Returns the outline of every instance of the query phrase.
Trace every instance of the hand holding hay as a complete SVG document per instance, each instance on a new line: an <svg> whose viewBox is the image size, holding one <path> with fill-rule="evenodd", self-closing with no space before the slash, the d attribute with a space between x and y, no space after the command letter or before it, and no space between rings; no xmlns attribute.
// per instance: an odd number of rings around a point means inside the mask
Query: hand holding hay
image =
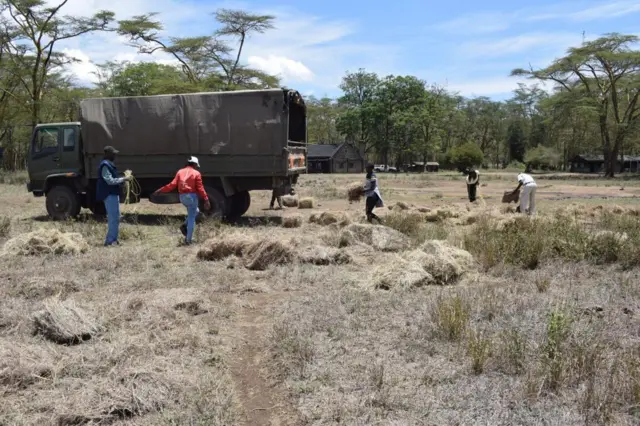
<svg viewBox="0 0 640 426"><path fill-rule="evenodd" d="M510 202L518 203L519 200L520 190L515 190L517 191L505 191L502 198L502 203L512 203Z"/></svg>
<svg viewBox="0 0 640 426"><path fill-rule="evenodd" d="M358 202L361 200L365 193L364 188L361 183L351 183L347 188L347 196L348 200L350 203L354 202Z"/></svg>

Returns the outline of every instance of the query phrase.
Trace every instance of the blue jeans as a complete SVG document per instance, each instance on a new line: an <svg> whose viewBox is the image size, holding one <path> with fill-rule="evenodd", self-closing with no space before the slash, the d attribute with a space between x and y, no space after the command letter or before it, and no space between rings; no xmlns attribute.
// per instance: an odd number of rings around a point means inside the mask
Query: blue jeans
<svg viewBox="0 0 640 426"><path fill-rule="evenodd" d="M188 193L184 194L180 194L180 200L183 205L187 208L187 217L185 223L187 227L187 231L186 242L191 244L193 235L195 228L196 218L199 212L199 199L197 194L193 193Z"/></svg>
<svg viewBox="0 0 640 426"><path fill-rule="evenodd" d="M109 195L104 201L106 211L107 215L108 229L104 245L107 246L114 244L118 241L119 228L120 216L120 204L119 195Z"/></svg>

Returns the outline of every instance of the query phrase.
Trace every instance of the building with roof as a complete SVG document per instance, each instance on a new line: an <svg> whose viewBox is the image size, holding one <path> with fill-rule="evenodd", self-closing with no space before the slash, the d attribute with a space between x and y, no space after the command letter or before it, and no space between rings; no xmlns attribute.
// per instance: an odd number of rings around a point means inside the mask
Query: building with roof
<svg viewBox="0 0 640 426"><path fill-rule="evenodd" d="M570 172L575 173L600 173L604 172L604 155L576 155L571 162ZM624 155L621 162L619 157L618 159L615 173L625 172L640 172L640 157Z"/></svg>
<svg viewBox="0 0 640 426"><path fill-rule="evenodd" d="M362 173L365 167L364 158L357 147L350 143L346 143L339 144L309 144L307 147L307 155L308 173Z"/></svg>

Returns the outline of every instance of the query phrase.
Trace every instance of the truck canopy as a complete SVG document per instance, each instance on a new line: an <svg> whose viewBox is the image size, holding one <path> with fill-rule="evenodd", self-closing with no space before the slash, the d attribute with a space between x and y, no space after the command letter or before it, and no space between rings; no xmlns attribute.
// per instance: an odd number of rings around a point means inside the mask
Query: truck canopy
<svg viewBox="0 0 640 426"><path fill-rule="evenodd" d="M80 118L84 151L88 154L102 154L105 146L111 145L120 151L120 156L177 155L252 156L282 156L282 150L288 146L288 142L295 141L306 145L306 115L303 100L297 92L284 89L271 89L267 90L131 97L86 99L80 102ZM299 125L290 120L291 99L296 103Z"/></svg>

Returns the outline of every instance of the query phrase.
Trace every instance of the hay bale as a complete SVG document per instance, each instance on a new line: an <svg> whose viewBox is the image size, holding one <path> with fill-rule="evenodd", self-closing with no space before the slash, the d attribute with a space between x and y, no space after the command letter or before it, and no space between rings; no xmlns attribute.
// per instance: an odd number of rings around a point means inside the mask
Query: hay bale
<svg viewBox="0 0 640 426"><path fill-rule="evenodd" d="M334 224L338 224L342 226L346 226L350 223L350 219L345 213L341 212L324 212L320 214L314 214L309 218L309 222L323 226L329 226Z"/></svg>
<svg viewBox="0 0 640 426"><path fill-rule="evenodd" d="M243 260L245 268L252 270L265 270L272 265L281 265L289 263L293 260L294 256L293 251L281 241L274 239L266 239L257 242L250 246L243 254Z"/></svg>
<svg viewBox="0 0 640 426"><path fill-rule="evenodd" d="M219 239L212 239L205 241L202 248L198 251L197 256L198 259L206 261L219 261L231 256L242 256L243 252L255 242L253 239L243 234L232 234Z"/></svg>
<svg viewBox="0 0 640 426"><path fill-rule="evenodd" d="M430 213L432 209L424 207L420 207L416 210L418 210L418 212L423 213Z"/></svg>
<svg viewBox="0 0 640 426"><path fill-rule="evenodd" d="M42 229L21 235L7 241L2 252L6 255L23 256L37 256L54 254L55 255L76 255L84 253L88 251L89 247L83 236L78 233L64 233L54 229Z"/></svg>
<svg viewBox="0 0 640 426"><path fill-rule="evenodd" d="M301 209L313 209L315 206L315 199L311 197L307 197L299 200L298 204L298 208Z"/></svg>
<svg viewBox="0 0 640 426"><path fill-rule="evenodd" d="M346 191L347 193L347 198L350 203L355 202L359 202L365 193L363 185L360 183L353 183L348 186Z"/></svg>
<svg viewBox="0 0 640 426"><path fill-rule="evenodd" d="M433 283L439 285L447 285L454 284L466 273L473 269L474 262L473 257L469 252L452 246L444 241L433 240L425 243L419 250L415 250L407 253L402 257L406 260L418 264L433 277Z"/></svg>
<svg viewBox="0 0 640 426"><path fill-rule="evenodd" d="M400 201L395 204L395 209L402 211L404 211L409 210L410 206L405 202Z"/></svg>
<svg viewBox="0 0 640 426"><path fill-rule="evenodd" d="M410 244L410 239L404 234L391 228L379 225L351 224L344 229L340 236L340 246L346 246L358 244L363 244L371 246L380 251L393 252L403 251L409 248Z"/></svg>
<svg viewBox="0 0 640 426"><path fill-rule="evenodd" d="M418 264L413 262L408 261L398 256L389 264L379 266L374 272L373 279L369 281L373 283L373 289L388 290L408 290L421 287L433 283L433 277Z"/></svg>
<svg viewBox="0 0 640 426"><path fill-rule="evenodd" d="M89 314L82 309L76 306L72 300L67 300L62 302L57 298L52 298L44 301L44 309L34 313L32 317L34 325L34 334L39 334L56 343L70 345L77 344L90 339L99 334L101 327Z"/></svg>
<svg viewBox="0 0 640 426"><path fill-rule="evenodd" d="M297 228L301 227L303 220L301 215L295 215L291 216L283 217L283 221L282 224L284 228Z"/></svg>
<svg viewBox="0 0 640 426"><path fill-rule="evenodd" d="M515 193L512 191L504 191L502 199L502 203L512 203L510 202L518 203L519 201L520 190L518 189Z"/></svg>
<svg viewBox="0 0 640 426"><path fill-rule="evenodd" d="M289 208L298 206L298 199L296 196L292 196L288 195L289 196L283 196L282 199L282 203L284 207L289 207Z"/></svg>
<svg viewBox="0 0 640 426"><path fill-rule="evenodd" d="M331 247L321 246L306 247L298 256L299 262L316 265L327 265L338 264L336 265L348 264L352 262L352 258L349 254L342 250Z"/></svg>
<svg viewBox="0 0 640 426"><path fill-rule="evenodd" d="M425 215L425 221L427 222L434 223L441 222L443 219L443 217L439 215L437 211L432 211L434 212L430 212Z"/></svg>

